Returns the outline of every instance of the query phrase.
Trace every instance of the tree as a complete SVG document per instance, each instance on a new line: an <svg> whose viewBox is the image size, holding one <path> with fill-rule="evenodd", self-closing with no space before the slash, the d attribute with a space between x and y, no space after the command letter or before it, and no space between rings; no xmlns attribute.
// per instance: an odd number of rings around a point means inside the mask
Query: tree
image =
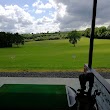
<svg viewBox="0 0 110 110"><path fill-rule="evenodd" d="M103 33L102 34L101 38L104 39L110 39L110 31L106 31Z"/></svg>
<svg viewBox="0 0 110 110"><path fill-rule="evenodd" d="M69 38L69 42L72 44L74 44L74 47L76 43L77 45L77 41L80 40L81 36L80 33L75 30L73 31L72 31L69 33L68 33L67 37Z"/></svg>
<svg viewBox="0 0 110 110"><path fill-rule="evenodd" d="M7 32L8 33L4 32L0 32L0 48L8 47L12 47L12 44L14 44L18 46L20 44L24 44L24 40L23 36L19 35L18 33L14 34Z"/></svg>
<svg viewBox="0 0 110 110"><path fill-rule="evenodd" d="M107 28L108 31L110 31L110 24Z"/></svg>
<svg viewBox="0 0 110 110"><path fill-rule="evenodd" d="M24 42L24 38L20 35L17 33L15 33L14 36L14 44L17 45L17 48L19 44L22 44L23 46Z"/></svg>
<svg viewBox="0 0 110 110"><path fill-rule="evenodd" d="M99 29L97 26L95 29L94 36L94 38L97 38L98 37Z"/></svg>
<svg viewBox="0 0 110 110"><path fill-rule="evenodd" d="M84 36L89 37L90 37L91 28L87 28L84 32Z"/></svg>
<svg viewBox="0 0 110 110"><path fill-rule="evenodd" d="M10 33L0 32L0 47L3 47L1 48L6 47L12 47L12 34Z"/></svg>
<svg viewBox="0 0 110 110"><path fill-rule="evenodd" d="M103 26L99 28L98 33L98 37L101 37L103 33L107 31L106 27L104 26Z"/></svg>

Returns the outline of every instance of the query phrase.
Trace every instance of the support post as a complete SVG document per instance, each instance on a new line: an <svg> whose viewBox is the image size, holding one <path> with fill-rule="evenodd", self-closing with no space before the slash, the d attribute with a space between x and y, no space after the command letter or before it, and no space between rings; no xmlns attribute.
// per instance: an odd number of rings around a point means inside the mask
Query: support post
<svg viewBox="0 0 110 110"><path fill-rule="evenodd" d="M96 13L97 4L97 0L94 0L93 3L93 9L92 20L91 29L90 42L89 53L89 57L88 66L91 70L92 66L92 62L93 50L94 36L95 25Z"/></svg>

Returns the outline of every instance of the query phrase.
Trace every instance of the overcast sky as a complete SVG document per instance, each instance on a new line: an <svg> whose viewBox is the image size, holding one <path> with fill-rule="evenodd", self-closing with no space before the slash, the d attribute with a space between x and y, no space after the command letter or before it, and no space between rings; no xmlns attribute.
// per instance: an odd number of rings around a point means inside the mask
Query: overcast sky
<svg viewBox="0 0 110 110"><path fill-rule="evenodd" d="M34 33L45 32L50 31L48 32L65 31L77 29L84 29L88 27L90 27L91 23L92 15L92 10L93 0L0 0L0 31L10 32L29 33ZM98 26L102 26L102 25L106 26L110 25L110 0L98 0L97 15L96 25Z"/></svg>

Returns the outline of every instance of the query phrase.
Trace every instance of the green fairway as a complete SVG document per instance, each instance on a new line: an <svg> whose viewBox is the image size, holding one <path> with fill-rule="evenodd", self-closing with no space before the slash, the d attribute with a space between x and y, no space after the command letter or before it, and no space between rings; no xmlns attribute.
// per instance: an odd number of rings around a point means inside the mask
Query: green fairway
<svg viewBox="0 0 110 110"><path fill-rule="evenodd" d="M81 38L81 39L75 47L71 44L69 43L68 39L66 40L54 40L27 42L24 46L20 46L20 48L14 48L16 47L10 48L0 48L0 71L10 71L14 70L19 71L54 71L58 70L59 71L68 70L72 71L77 70L82 70L85 63L88 63L89 42L89 39L87 38ZM100 40L96 39L94 43L95 44L94 48L93 63L93 67L96 68L110 68L110 40Z"/></svg>

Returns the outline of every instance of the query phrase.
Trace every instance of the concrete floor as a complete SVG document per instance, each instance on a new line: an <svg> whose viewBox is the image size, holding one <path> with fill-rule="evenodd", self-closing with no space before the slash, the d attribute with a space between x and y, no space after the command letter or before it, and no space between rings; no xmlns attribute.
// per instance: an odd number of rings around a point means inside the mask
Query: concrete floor
<svg viewBox="0 0 110 110"><path fill-rule="evenodd" d="M30 78L24 77L26 78L22 77L24 78L18 77L0 77L0 86L2 86L4 84L54 84L52 85L56 84L61 85L65 85L73 87L75 90L79 89L80 86L78 78Z"/></svg>
<svg viewBox="0 0 110 110"><path fill-rule="evenodd" d="M0 86L2 86L4 84L54 84L52 85L56 84L61 85L66 85L72 87L76 90L80 88L80 86L78 78L43 78L29 77L0 77ZM109 82L110 84L110 79L106 79L108 83Z"/></svg>

